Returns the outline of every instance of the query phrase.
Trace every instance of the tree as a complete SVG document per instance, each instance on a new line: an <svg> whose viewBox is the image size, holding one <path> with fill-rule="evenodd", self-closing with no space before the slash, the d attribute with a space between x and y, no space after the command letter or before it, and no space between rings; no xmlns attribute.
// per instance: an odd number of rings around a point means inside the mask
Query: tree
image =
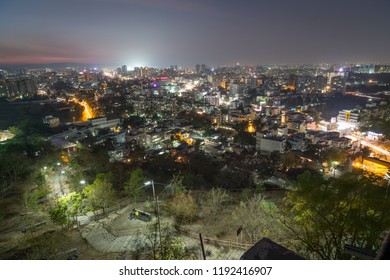
<svg viewBox="0 0 390 280"><path fill-rule="evenodd" d="M175 195L171 200L169 206L169 210L174 216L175 214L176 222L180 224L190 222L194 220L198 215L198 207L194 198L191 193L192 192L180 192L175 194Z"/></svg>
<svg viewBox="0 0 390 280"><path fill-rule="evenodd" d="M12 126L8 128L8 131L16 137L20 137L23 136L23 131L19 128L16 126Z"/></svg>
<svg viewBox="0 0 390 280"><path fill-rule="evenodd" d="M370 148L366 146L364 146L361 150L361 154L363 158L368 157L372 152Z"/></svg>
<svg viewBox="0 0 390 280"><path fill-rule="evenodd" d="M301 159L293 152L289 152L285 154L284 154L282 158L283 158L284 165L288 168L292 167L295 168L301 163Z"/></svg>
<svg viewBox="0 0 390 280"><path fill-rule="evenodd" d="M80 193L72 192L66 196L59 198L56 202L55 206L49 210L49 214L52 221L57 224L63 226L69 226L76 221L76 216L81 212L82 202L82 198Z"/></svg>
<svg viewBox="0 0 390 280"><path fill-rule="evenodd" d="M230 168L222 171L217 175L215 180L216 184L224 189L229 189L233 190L250 188L253 187L253 182L250 171L239 168Z"/></svg>
<svg viewBox="0 0 390 280"><path fill-rule="evenodd" d="M72 157L71 164L76 170L76 172L83 172L93 178L99 173L105 172L109 169L110 165L106 148L99 147L95 147L91 149L81 144L74 157Z"/></svg>
<svg viewBox="0 0 390 280"><path fill-rule="evenodd" d="M116 196L114 189L110 180L111 174L99 173L93 183L93 184L86 186L82 192L85 198L85 200L90 209L94 211L100 209L104 212L106 208L112 205L115 200Z"/></svg>
<svg viewBox="0 0 390 280"><path fill-rule="evenodd" d="M4 192L10 188L15 183L19 180L27 176L30 172L30 160L20 152L14 151L0 151L0 192Z"/></svg>
<svg viewBox="0 0 390 280"><path fill-rule="evenodd" d="M168 260L184 260L185 258L185 249L184 242L182 238L176 237L171 233L173 232L167 232L163 237L162 241L162 246L163 252L161 252L161 259Z"/></svg>
<svg viewBox="0 0 390 280"><path fill-rule="evenodd" d="M63 227L64 226L66 226L69 222L67 214L67 208L65 204L61 203L57 203L54 207L49 210L49 212L50 220L54 223Z"/></svg>
<svg viewBox="0 0 390 280"><path fill-rule="evenodd" d="M329 166L334 166L334 163L337 162L337 165L341 164L341 165L346 161L347 157L347 155L345 151L337 149L331 148L331 149L324 151L321 156L326 162L328 165Z"/></svg>
<svg viewBox="0 0 390 280"><path fill-rule="evenodd" d="M382 242L384 234L390 225L390 197L386 196L386 187L378 186L368 179L364 178L358 178L353 174L347 174L337 179L325 181L321 174L307 171L298 177L296 184L297 189L287 194L285 211L283 222L299 242L304 249L303 253L312 258L327 259L348 259L352 257L344 252L344 245L349 244L374 252L378 250Z"/></svg>
<svg viewBox="0 0 390 280"><path fill-rule="evenodd" d="M255 146L256 142L256 139L254 135L246 131L239 131L234 137L234 142L243 145L248 145Z"/></svg>
<svg viewBox="0 0 390 280"><path fill-rule="evenodd" d="M28 245L28 247L20 252L18 252L19 258L30 260L48 260L57 259L60 252L68 249L63 245L63 241L68 237L64 232L56 231L51 232L47 232L46 234L40 235L29 240L24 240L21 242L24 246Z"/></svg>
<svg viewBox="0 0 390 280"><path fill-rule="evenodd" d="M142 192L142 188L144 184L145 178L142 170L138 168L131 172L131 174L129 180L125 183L124 188L125 192L129 197L133 197L135 202L137 198Z"/></svg>
<svg viewBox="0 0 390 280"><path fill-rule="evenodd" d="M26 210L26 212L29 212L29 210L32 210L36 212L39 210L39 206L38 201L39 198L37 193L36 192L32 192L28 190L27 190L23 192L23 204Z"/></svg>
<svg viewBox="0 0 390 280"><path fill-rule="evenodd" d="M228 195L227 191L221 188L212 188L210 192L208 193L208 197L207 202L210 207L210 215L213 221L215 221L221 213L229 199L229 195Z"/></svg>
<svg viewBox="0 0 390 280"><path fill-rule="evenodd" d="M256 242L265 236L273 239L274 240L280 240L283 233L283 229L281 223L278 222L279 212L277 206L273 203L264 199L262 195L258 194L246 200L239 203L241 204L233 210L232 216L237 224L237 227L241 226L248 236L251 242Z"/></svg>
<svg viewBox="0 0 390 280"><path fill-rule="evenodd" d="M280 163L282 158L281 157L281 153L278 151L275 151L271 152L269 157L270 161L271 164L275 167L277 167Z"/></svg>
<svg viewBox="0 0 390 280"><path fill-rule="evenodd" d="M186 188L185 187L183 183L183 181L184 177L179 173L180 174L173 175L171 180L170 181L169 185L170 187L169 189L170 193L174 195L180 193L184 192Z"/></svg>
<svg viewBox="0 0 390 280"><path fill-rule="evenodd" d="M39 197L43 197L49 194L50 193L50 189L46 181L45 175L40 171L39 171L34 178L34 182L38 190L38 195Z"/></svg>
<svg viewBox="0 0 390 280"><path fill-rule="evenodd" d="M153 224L146 232L142 234L142 238L137 238L135 246L135 251L138 253L139 257L143 257L147 259L160 260L181 260L185 259L187 253L185 249L185 245L183 239L175 236L175 232L167 228L163 228L161 231L161 245L159 239L159 233L157 225Z"/></svg>

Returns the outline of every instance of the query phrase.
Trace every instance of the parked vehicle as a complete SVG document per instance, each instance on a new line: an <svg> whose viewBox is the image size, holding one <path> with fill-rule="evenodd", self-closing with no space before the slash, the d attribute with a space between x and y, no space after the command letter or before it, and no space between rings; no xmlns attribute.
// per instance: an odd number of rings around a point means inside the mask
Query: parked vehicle
<svg viewBox="0 0 390 280"><path fill-rule="evenodd" d="M147 222L151 220L151 214L148 213L138 209L133 208L131 212L130 213L129 218L130 220L134 218L140 220Z"/></svg>

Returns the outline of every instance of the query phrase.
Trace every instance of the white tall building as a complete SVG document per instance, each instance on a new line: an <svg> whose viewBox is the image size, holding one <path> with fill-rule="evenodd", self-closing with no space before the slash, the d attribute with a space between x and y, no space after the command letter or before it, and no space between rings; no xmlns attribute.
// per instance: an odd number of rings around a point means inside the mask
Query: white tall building
<svg viewBox="0 0 390 280"><path fill-rule="evenodd" d="M348 125L352 127L353 126L359 126L359 111L357 110L341 110L343 111L339 111L339 113L337 117L337 123L340 125Z"/></svg>

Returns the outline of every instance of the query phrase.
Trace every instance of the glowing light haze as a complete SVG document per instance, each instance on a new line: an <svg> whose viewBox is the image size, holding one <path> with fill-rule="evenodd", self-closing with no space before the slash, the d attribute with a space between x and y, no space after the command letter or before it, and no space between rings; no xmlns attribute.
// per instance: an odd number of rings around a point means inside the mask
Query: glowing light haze
<svg viewBox="0 0 390 280"><path fill-rule="evenodd" d="M388 16L390 9L390 0L239 0L57 0L0 0L0 64L71 62L137 66L145 65L156 66L168 66L172 64L191 66L198 63L213 65L230 64L237 62L241 64L286 63L390 62L389 52L390 46L390 23Z"/></svg>

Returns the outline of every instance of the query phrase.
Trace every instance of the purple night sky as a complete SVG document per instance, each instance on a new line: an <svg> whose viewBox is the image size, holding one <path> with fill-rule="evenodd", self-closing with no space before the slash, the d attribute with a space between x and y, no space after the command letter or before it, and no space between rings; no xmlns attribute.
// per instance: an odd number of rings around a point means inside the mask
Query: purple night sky
<svg viewBox="0 0 390 280"><path fill-rule="evenodd" d="M172 64L182 66L192 66L196 64L220 65L236 63L252 65L261 64L301 63L390 62L390 0L384 0L239 0L63 0L0 0L0 64L72 62L136 66L168 66Z"/></svg>

